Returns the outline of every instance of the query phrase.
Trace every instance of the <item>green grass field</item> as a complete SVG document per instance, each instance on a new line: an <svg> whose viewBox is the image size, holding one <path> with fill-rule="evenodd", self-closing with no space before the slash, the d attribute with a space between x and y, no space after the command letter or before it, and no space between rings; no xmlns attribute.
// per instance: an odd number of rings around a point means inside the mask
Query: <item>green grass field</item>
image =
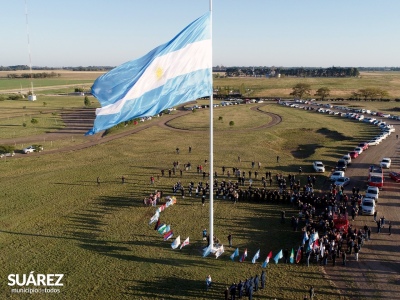
<svg viewBox="0 0 400 300"><path fill-rule="evenodd" d="M11 294L11 287L7 285L7 274L50 273L66 274L59 295L41 294L40 299L181 299L221 299L225 288L232 283L261 273L261 264L270 250L274 255L283 248L297 248L301 241L301 233L292 231L288 220L285 225L280 224L280 211L285 208L288 218L298 212L288 204L240 203L234 205L227 200L214 199L214 232L226 246L228 233L232 233L234 247L239 247L241 253L247 247L248 257L245 263L233 262L228 257L235 250L225 247L225 252L218 260L213 257L202 258L201 252L205 244L201 237L202 230L208 227L209 205L202 206L200 198L187 195L184 200L177 194L177 204L161 212L161 222L171 224L175 236L180 235L182 241L189 236L191 244L180 250L172 250L170 246L173 240L165 241L148 223L156 208L142 205L142 200L156 189L164 191L164 195L172 195L172 185L180 180L186 187L191 180L196 183L204 180L196 171L196 166L209 159L208 109L199 109L195 113L173 120L168 124L181 131L154 126L123 138L81 150L35 156L14 157L0 160L0 184L2 196L0 202L0 255L1 298L20 299L40 298L26 294ZM313 174L311 164L313 160L321 160L331 168L337 159L361 141L365 141L378 132L375 127L334 116L302 111L271 104L260 109L282 116L282 122L272 128L254 129L270 121L270 116L250 110L253 104L216 108L214 112L214 166L221 180L221 167L238 167L247 172L253 160L262 163L262 172L293 174L302 165L305 174L300 178L304 184L308 174ZM257 299L301 299L312 283L321 299L341 299L335 287L324 278L321 268L314 264L308 268L303 265L276 264L272 262L267 268L267 288L254 294ZM1 101L1 138L8 138L32 128L18 128L25 112L48 120L40 120L41 132L50 131L63 109L83 108L83 97L61 97L48 95L35 102ZM89 139L83 136L54 141L43 141L45 151L85 142ZM157 177L162 169L169 170L177 160L182 164L191 162L193 169L171 177ZM375 105L377 110L389 111L397 104L368 102L366 106ZM214 285L210 291L205 292L205 276L212 274ZM317 191L323 187L326 177L317 174ZM251 264L251 259L259 248L262 254L256 264ZM155 185L150 185L150 176L156 176ZM357 290L350 290L348 296L357 295ZM252 184L260 188L261 183L259 179ZM125 184L120 183L122 175L127 179ZM276 163L276 155L280 155L280 164ZM130 130L129 126L114 133ZM182 150L179 155L174 151L178 147ZM366 105L361 101L350 105ZM101 182L99 186L95 183L98 176ZM192 154L186 150L192 146ZM158 122L159 118L147 122ZM239 164L237 156L243 158Z"/></svg>

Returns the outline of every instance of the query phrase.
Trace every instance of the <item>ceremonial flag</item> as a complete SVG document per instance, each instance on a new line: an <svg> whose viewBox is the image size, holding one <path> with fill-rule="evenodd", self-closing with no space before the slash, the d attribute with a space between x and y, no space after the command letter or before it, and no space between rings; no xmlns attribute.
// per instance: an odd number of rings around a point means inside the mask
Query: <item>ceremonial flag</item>
<svg viewBox="0 0 400 300"><path fill-rule="evenodd" d="M189 244L189 238L188 236L186 240L185 238L185 241L181 244L180 249L181 249L185 246Z"/></svg>
<svg viewBox="0 0 400 300"><path fill-rule="evenodd" d="M209 245L209 246L203 249L203 257L204 257L208 256L211 252L212 248L212 244Z"/></svg>
<svg viewBox="0 0 400 300"><path fill-rule="evenodd" d="M154 230L158 230L158 229L160 226L160 219L158 219L156 224L154 228Z"/></svg>
<svg viewBox="0 0 400 300"><path fill-rule="evenodd" d="M242 256L239 261L241 262L245 262L244 261L247 256L247 249L245 249L244 254L243 252Z"/></svg>
<svg viewBox="0 0 400 300"><path fill-rule="evenodd" d="M319 240L318 239L314 241L313 246L313 250L316 250L320 248Z"/></svg>
<svg viewBox="0 0 400 300"><path fill-rule="evenodd" d="M307 231L304 231L303 237L303 241L302 244L304 245L309 238L308 233L307 235Z"/></svg>
<svg viewBox="0 0 400 300"><path fill-rule="evenodd" d="M269 261L272 257L272 251L270 251L270 252L266 258L263 264L262 265L263 269L264 268L268 265Z"/></svg>
<svg viewBox="0 0 400 300"><path fill-rule="evenodd" d="M260 255L260 250L258 250L254 256L252 260L253 265L259 257Z"/></svg>
<svg viewBox="0 0 400 300"><path fill-rule="evenodd" d="M222 255L223 252L224 254L224 248L222 244L218 249L215 254L216 255L216 259L217 258Z"/></svg>
<svg viewBox="0 0 400 300"><path fill-rule="evenodd" d="M312 244L314 241L319 239L319 237L318 232L316 232L310 235L310 240Z"/></svg>
<svg viewBox="0 0 400 300"><path fill-rule="evenodd" d="M159 206L157 210L159 211L157 212L161 212L165 210L166 206L166 204L161 205L160 208Z"/></svg>
<svg viewBox="0 0 400 300"><path fill-rule="evenodd" d="M149 223L149 225L155 222L159 219L159 213L157 210L156 212L150 220Z"/></svg>
<svg viewBox="0 0 400 300"><path fill-rule="evenodd" d="M234 262L234 258L239 256L239 250L237 247L236 249L230 257Z"/></svg>
<svg viewBox="0 0 400 300"><path fill-rule="evenodd" d="M173 238L173 231L171 230L167 232L166 232L163 237L164 238L164 242L165 241L171 238L172 236Z"/></svg>
<svg viewBox="0 0 400 300"><path fill-rule="evenodd" d="M158 230L157 230L159 234L163 234L169 230L165 230L167 229L167 225L165 224L164 224L160 226Z"/></svg>
<svg viewBox="0 0 400 300"><path fill-rule="evenodd" d="M96 79L92 87L92 93L101 104L101 108L96 109L96 117L93 128L85 134L91 135L114 126L122 122L142 117L153 116L164 110L180 104L206 96L210 96L212 92L212 52L211 29L211 11L191 23L170 41L157 47L141 58L122 64Z"/></svg>
<svg viewBox="0 0 400 300"><path fill-rule="evenodd" d="M323 242L321 242L320 245L320 250L319 248L320 252L320 256L323 257L324 257L325 248Z"/></svg>
<svg viewBox="0 0 400 300"><path fill-rule="evenodd" d="M299 263L301 260L301 247L299 247L297 251L296 258L296 263Z"/></svg>
<svg viewBox="0 0 400 300"><path fill-rule="evenodd" d="M275 263L277 264L279 260L279 259L283 258L283 252L281 249L274 258Z"/></svg>
<svg viewBox="0 0 400 300"><path fill-rule="evenodd" d="M172 249L176 249L180 244L180 237L179 235L171 245Z"/></svg>
<svg viewBox="0 0 400 300"><path fill-rule="evenodd" d="M291 252L290 259L290 263L293 264L294 262L294 250L293 247Z"/></svg>

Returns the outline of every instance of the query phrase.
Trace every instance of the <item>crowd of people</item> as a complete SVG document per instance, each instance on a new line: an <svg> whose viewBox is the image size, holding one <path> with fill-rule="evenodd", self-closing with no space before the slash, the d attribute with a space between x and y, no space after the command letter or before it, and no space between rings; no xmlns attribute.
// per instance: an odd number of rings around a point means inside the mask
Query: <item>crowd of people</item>
<svg viewBox="0 0 400 300"><path fill-rule="evenodd" d="M249 300L251 300L253 293L258 291L260 288L263 289L265 288L266 280L266 272L263 270L260 276L256 275L247 279L240 280L237 284L233 282L231 286L225 288L224 295L226 300L230 299L234 300L237 296L240 300L243 296L247 296Z"/></svg>

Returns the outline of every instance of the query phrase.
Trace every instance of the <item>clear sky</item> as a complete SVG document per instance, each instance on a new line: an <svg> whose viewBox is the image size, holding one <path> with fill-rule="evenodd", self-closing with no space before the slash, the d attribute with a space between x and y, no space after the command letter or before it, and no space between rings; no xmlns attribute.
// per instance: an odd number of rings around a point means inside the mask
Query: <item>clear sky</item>
<svg viewBox="0 0 400 300"><path fill-rule="evenodd" d="M238 66L328 67L332 66L353 67L368 67L400 66L400 1L396 0L252 0L213 0L213 65ZM32 65L53 67L74 66L115 66L144 55L155 47L168 41L193 20L209 10L209 0L32 0L28 0L28 23ZM0 0L1 15L0 22L0 66L29 64L27 28L24 0Z"/></svg>

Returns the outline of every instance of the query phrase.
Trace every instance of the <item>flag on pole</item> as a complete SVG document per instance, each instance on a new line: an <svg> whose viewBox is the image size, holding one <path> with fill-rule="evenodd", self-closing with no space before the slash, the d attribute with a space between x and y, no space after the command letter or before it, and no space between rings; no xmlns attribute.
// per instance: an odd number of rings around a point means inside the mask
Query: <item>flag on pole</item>
<svg viewBox="0 0 400 300"><path fill-rule="evenodd" d="M232 260L233 262L234 260L234 258L239 256L239 250L237 247L236 249L230 257Z"/></svg>
<svg viewBox="0 0 400 300"><path fill-rule="evenodd" d="M189 238L188 236L186 240L185 238L185 241L181 244L180 249L181 249L185 246L189 244Z"/></svg>
<svg viewBox="0 0 400 300"><path fill-rule="evenodd" d="M172 249L176 249L180 244L180 237L179 235L171 245Z"/></svg>
<svg viewBox="0 0 400 300"><path fill-rule="evenodd" d="M245 249L244 254L243 252L242 256L239 261L241 262L245 262L244 261L247 256L247 249Z"/></svg>
<svg viewBox="0 0 400 300"><path fill-rule="evenodd" d="M224 254L224 248L222 244L218 249L215 254L216 258L217 258L222 255L223 252Z"/></svg>
<svg viewBox="0 0 400 300"><path fill-rule="evenodd" d="M172 237L173 237L173 231L171 230L167 232L166 232L163 237L164 241L168 240L169 239Z"/></svg>
<svg viewBox="0 0 400 300"><path fill-rule="evenodd" d="M313 246L313 250L316 250L320 248L319 240L318 239L314 241Z"/></svg>
<svg viewBox="0 0 400 300"><path fill-rule="evenodd" d="M157 47L141 58L122 64L96 79L92 87L92 93L101 104L101 108L96 109L96 117L93 128L85 134L91 135L114 126L122 122L142 117L153 116L164 110L180 104L206 96L210 96L212 92L212 61L211 22L211 12L208 12L191 23L170 41Z"/></svg>
<svg viewBox="0 0 400 300"><path fill-rule="evenodd" d="M149 225L155 222L159 219L159 213L157 210L156 212L150 220L149 223Z"/></svg>
<svg viewBox="0 0 400 300"><path fill-rule="evenodd" d="M204 257L208 256L211 252L212 248L212 244L210 242L210 245L203 249L203 257Z"/></svg>
<svg viewBox="0 0 400 300"><path fill-rule="evenodd" d="M263 264L262 263L262 268L268 267L267 266L268 264L270 259L272 258L272 251L270 251Z"/></svg>
<svg viewBox="0 0 400 300"><path fill-rule="evenodd" d="M300 245L297 251L296 258L296 263L299 263L301 260L301 248Z"/></svg>
<svg viewBox="0 0 400 300"><path fill-rule="evenodd" d="M164 224L160 226L158 230L157 230L159 234L163 234L168 231L170 230L167 230L167 226L168 225Z"/></svg>
<svg viewBox="0 0 400 300"><path fill-rule="evenodd" d="M279 260L279 259L283 258L283 252L281 249L276 255L274 258L275 263L277 264Z"/></svg>
<svg viewBox="0 0 400 300"><path fill-rule="evenodd" d="M304 245L309 238L308 233L307 235L307 231L304 231L303 237L303 241L302 244Z"/></svg>
<svg viewBox="0 0 400 300"><path fill-rule="evenodd" d="M291 252L290 259L290 263L293 264L294 262L295 257L294 256L294 250L293 247Z"/></svg>
<svg viewBox="0 0 400 300"><path fill-rule="evenodd" d="M156 224L154 228L154 230L158 230L158 229L160 226L160 219L158 219Z"/></svg>
<svg viewBox="0 0 400 300"><path fill-rule="evenodd" d="M252 260L253 265L259 257L260 255L260 250L258 250L254 256Z"/></svg>

